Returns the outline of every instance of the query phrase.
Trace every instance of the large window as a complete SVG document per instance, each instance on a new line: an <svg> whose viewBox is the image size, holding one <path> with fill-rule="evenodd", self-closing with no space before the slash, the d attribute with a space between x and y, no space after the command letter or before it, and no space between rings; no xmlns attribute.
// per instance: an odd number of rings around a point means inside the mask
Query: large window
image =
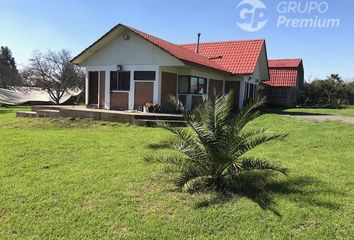
<svg viewBox="0 0 354 240"><path fill-rule="evenodd" d="M135 71L134 74L134 80L155 80L156 78L156 72L154 71Z"/></svg>
<svg viewBox="0 0 354 240"><path fill-rule="evenodd" d="M181 76L180 78L179 76L178 85L178 92L181 93L185 93L185 94L189 93L189 89L190 85L189 81L189 77L185 76Z"/></svg>
<svg viewBox="0 0 354 240"><path fill-rule="evenodd" d="M113 91L129 91L130 89L130 72L128 71L123 71L119 72L115 71L111 71L110 74L110 90Z"/></svg>
<svg viewBox="0 0 354 240"><path fill-rule="evenodd" d="M256 97L257 93L257 86L255 84L249 83L246 82L245 85L245 94L244 92L245 99L254 99Z"/></svg>
<svg viewBox="0 0 354 240"><path fill-rule="evenodd" d="M206 94L207 82L208 81L204 78L192 76L180 76L178 82L178 92L181 94Z"/></svg>

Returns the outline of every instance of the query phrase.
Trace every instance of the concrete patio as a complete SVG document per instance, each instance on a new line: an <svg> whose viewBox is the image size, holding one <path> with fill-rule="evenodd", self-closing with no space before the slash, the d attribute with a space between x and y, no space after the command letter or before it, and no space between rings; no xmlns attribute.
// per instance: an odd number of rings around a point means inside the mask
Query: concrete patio
<svg viewBox="0 0 354 240"><path fill-rule="evenodd" d="M40 117L61 118L59 117L68 118L74 118L76 119L89 118L100 121L110 121L115 122L128 123L141 126L156 126L158 121L162 121L172 125L179 126L183 126L185 123L183 119L182 115L178 114L154 113L148 113L133 111L122 111L99 109L86 108L85 106L67 106L45 105L36 105L31 107L31 111L20 111L16 113L16 117Z"/></svg>

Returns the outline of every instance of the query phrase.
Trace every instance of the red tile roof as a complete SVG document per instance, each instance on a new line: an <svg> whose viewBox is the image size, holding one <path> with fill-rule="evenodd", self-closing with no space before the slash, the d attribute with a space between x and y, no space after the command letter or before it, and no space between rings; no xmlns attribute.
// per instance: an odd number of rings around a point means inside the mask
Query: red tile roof
<svg viewBox="0 0 354 240"><path fill-rule="evenodd" d="M270 76L270 80L262 83L275 87L294 87L296 86L297 76L297 70L295 69L287 69L289 70L283 69L270 69L269 72Z"/></svg>
<svg viewBox="0 0 354 240"><path fill-rule="evenodd" d="M260 55L262 48L265 44L265 40L249 40L247 41L236 41L220 42L204 43L200 43L199 50L199 54L204 56L227 69L230 72L237 74L251 74L253 73ZM184 44L180 45L191 50L195 52L196 44Z"/></svg>
<svg viewBox="0 0 354 240"><path fill-rule="evenodd" d="M275 60L270 60L269 59L268 64L270 68L282 68L286 67L295 68L299 67L302 62L302 59L277 59Z"/></svg>
<svg viewBox="0 0 354 240"><path fill-rule="evenodd" d="M268 62L269 68L270 80L262 83L274 87L296 87L297 83L297 79L302 61L301 59L280 59L278 60L269 60Z"/></svg>
<svg viewBox="0 0 354 240"><path fill-rule="evenodd" d="M209 60L207 57L197 54L193 51L183 47L166 41L141 31L127 26L124 26L129 29L148 41L168 52L168 53L181 60L200 65L205 66L218 70L223 71L228 73L232 73L222 66L213 61Z"/></svg>
<svg viewBox="0 0 354 240"><path fill-rule="evenodd" d="M265 45L265 40L235 41L225 42L203 43L200 44L200 50L199 54L195 53L195 48L196 44L186 44L180 45L174 44L138 30L122 24L118 24L108 32L74 58L72 60L73 63L78 64L86 53L90 55L89 50L98 46L100 42L113 32L122 27L129 29L141 37L155 45L183 62L195 64L208 67L213 69L231 74L248 75L253 73L260 55L263 45Z"/></svg>

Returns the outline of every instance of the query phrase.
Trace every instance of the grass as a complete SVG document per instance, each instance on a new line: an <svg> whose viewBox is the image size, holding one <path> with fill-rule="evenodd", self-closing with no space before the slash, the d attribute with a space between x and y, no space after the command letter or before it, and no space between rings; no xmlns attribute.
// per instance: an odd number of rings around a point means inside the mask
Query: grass
<svg viewBox="0 0 354 240"><path fill-rule="evenodd" d="M288 178L280 175L272 176L264 187L275 202L273 206L281 216L263 208L259 196L241 196L222 200L211 194L190 195L176 190L172 177L163 173L161 164L148 164L143 161L144 156L152 154L172 154L168 151L150 147L171 136L166 130L84 120L16 119L13 112L0 107L0 239L353 239L354 225L353 185L354 153L354 129L352 125L335 122L321 123L297 120L275 114L266 114L251 123L250 128L265 127L277 132L289 132L288 141L265 145L256 149L253 153L290 168L291 172Z"/></svg>

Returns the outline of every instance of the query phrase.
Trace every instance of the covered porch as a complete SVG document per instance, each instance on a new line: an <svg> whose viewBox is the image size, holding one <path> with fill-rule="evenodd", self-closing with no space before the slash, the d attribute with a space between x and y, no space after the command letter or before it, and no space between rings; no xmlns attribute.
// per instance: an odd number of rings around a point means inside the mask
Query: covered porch
<svg viewBox="0 0 354 240"><path fill-rule="evenodd" d="M255 98L258 94L258 83L250 76L233 76L204 70L193 67L167 67L140 65L120 65L116 66L94 67L87 67L86 82L86 106L89 108L124 111L125 110L133 110L143 112L145 104L150 104L158 106L159 111L163 113L175 113L176 109L169 101L169 96L172 95L182 102L186 108L191 110L201 103L203 96L213 97L214 91L220 95L225 94L232 90L234 93L234 109L241 109L245 101L250 98Z"/></svg>

